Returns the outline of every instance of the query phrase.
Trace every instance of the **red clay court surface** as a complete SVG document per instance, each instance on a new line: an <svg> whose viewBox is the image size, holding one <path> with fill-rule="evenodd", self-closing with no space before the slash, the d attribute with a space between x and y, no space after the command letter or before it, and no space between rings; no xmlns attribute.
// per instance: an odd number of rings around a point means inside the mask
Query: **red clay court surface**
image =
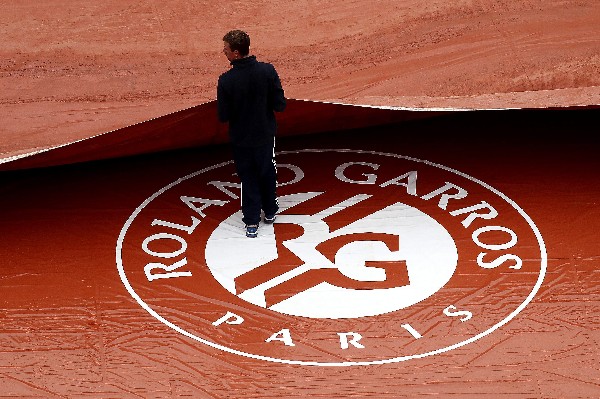
<svg viewBox="0 0 600 399"><path fill-rule="evenodd" d="M600 164L597 131L600 99L600 13L596 2L379 2L307 2L206 5L185 1L128 4L112 1L95 4L74 1L0 5L0 28L7 39L0 45L3 125L0 134L0 290L0 398L568 398L600 398L599 305ZM277 65L290 101L280 119L277 152L281 212L273 225L261 225L258 239L246 239L239 216L239 190L224 130L215 120L214 83L226 65L220 51L222 34L232 27L248 27L256 55Z"/></svg>

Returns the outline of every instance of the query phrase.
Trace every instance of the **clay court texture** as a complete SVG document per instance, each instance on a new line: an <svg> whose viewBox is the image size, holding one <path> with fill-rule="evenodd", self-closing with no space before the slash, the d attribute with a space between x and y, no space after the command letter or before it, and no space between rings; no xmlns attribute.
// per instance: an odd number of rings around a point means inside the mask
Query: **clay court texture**
<svg viewBox="0 0 600 399"><path fill-rule="evenodd" d="M594 1L452 2L381 1L207 2L91 2L73 0L0 3L0 82L0 238L0 398L18 398L600 398L600 248L600 169L598 127L600 116L600 3ZM246 239L240 215L240 186L232 163L226 128L216 120L216 80L230 66L221 52L223 34L234 27L248 31L253 55L277 66L289 105L278 117L277 158L280 212L274 225L261 224L257 239Z"/></svg>

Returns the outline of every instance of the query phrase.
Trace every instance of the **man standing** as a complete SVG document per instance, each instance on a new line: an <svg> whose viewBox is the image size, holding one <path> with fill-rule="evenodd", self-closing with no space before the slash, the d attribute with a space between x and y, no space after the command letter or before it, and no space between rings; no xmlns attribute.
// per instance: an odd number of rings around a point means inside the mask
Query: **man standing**
<svg viewBox="0 0 600 399"><path fill-rule="evenodd" d="M274 148L277 125L274 112L282 112L286 106L286 101L279 77L272 64L257 61L255 56L249 55L250 39L246 31L234 30L227 33L223 38L224 46L223 51L232 67L219 77L217 90L218 115L220 122L229 122L229 135L232 145L234 162L238 176L242 183L242 219L246 226L246 237L256 238L262 209L265 223L273 223L278 209L276 190L276 170Z"/></svg>

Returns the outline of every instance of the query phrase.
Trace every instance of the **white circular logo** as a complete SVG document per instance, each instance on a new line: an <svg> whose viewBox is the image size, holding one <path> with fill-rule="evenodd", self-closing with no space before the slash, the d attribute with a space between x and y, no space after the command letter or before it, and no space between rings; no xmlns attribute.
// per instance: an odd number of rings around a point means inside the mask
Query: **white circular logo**
<svg viewBox="0 0 600 399"><path fill-rule="evenodd" d="M457 251L453 239L442 226L423 212L401 203L396 203L331 232L325 218L333 213L358 205L363 198L351 198L313 215L293 214L294 205L316 198L324 193L302 193L288 195L279 198L281 214L274 224L262 227L259 240L251 240L239 235L231 235L230 227L240 223L241 214L237 213L223 221L208 240L206 248L206 263L216 280L233 294L253 304L286 314L316 318L352 318L378 315L409 307L434 294L450 280L457 265ZM247 274L258 274L261 269L276 269L280 256L290 253L283 273L266 281L254 280L248 284ZM355 284L359 282L372 285L372 289L359 289L336 285L329 281L328 276L332 271L343 280L350 279ZM297 225L301 230L301 236L281 240L281 251L277 249L277 237L275 230L293 229ZM269 290L289 284L289 296L269 296ZM317 284L299 292L292 286L303 287L303 279L312 278ZM388 287L376 288L384 281ZM296 260L293 265L289 258Z"/></svg>
<svg viewBox="0 0 600 399"><path fill-rule="evenodd" d="M188 337L226 352L264 360L301 365L340 366L392 363L441 353L468 344L494 331L515 317L532 299L542 283L546 266L546 252L540 233L525 212L503 194L475 178L434 163L393 154L346 150L305 150L277 154L279 214L273 224L260 224L258 238L246 238L240 212L240 185L230 161L187 175L155 193L134 211L122 230L117 243L117 265L124 284L139 304L160 321Z"/></svg>

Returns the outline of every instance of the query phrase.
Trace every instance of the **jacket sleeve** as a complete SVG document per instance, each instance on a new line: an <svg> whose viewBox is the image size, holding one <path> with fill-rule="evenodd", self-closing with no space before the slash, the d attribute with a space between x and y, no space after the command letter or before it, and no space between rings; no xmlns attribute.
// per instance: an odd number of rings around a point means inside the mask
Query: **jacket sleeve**
<svg viewBox="0 0 600 399"><path fill-rule="evenodd" d="M274 67L273 68L273 79L272 81L273 89L271 93L272 97L271 101L273 105L273 110L277 112L281 112L285 110L286 106L286 100L280 79Z"/></svg>
<svg viewBox="0 0 600 399"><path fill-rule="evenodd" d="M228 102L227 95L225 91L222 79L222 75L218 80L217 91L217 107L218 117L219 121L224 123L229 121L229 107Z"/></svg>

